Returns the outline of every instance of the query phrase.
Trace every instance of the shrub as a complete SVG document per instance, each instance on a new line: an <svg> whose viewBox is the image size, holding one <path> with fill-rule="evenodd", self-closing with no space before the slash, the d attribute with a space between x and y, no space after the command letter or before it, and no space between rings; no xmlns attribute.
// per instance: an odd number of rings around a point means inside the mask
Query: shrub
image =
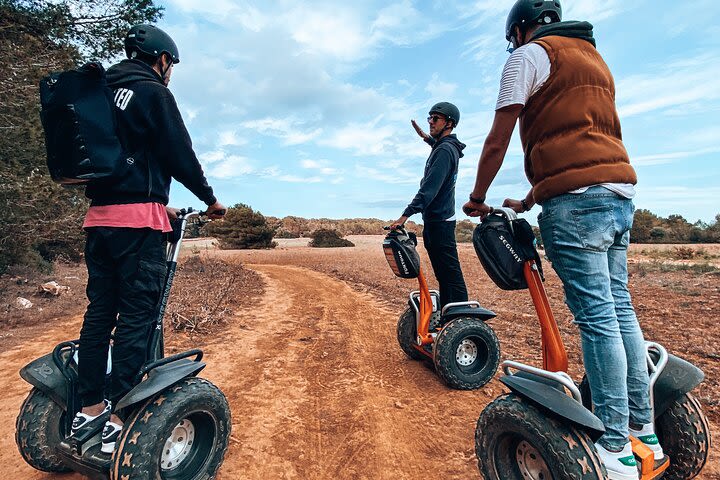
<svg viewBox="0 0 720 480"><path fill-rule="evenodd" d="M469 220L462 220L456 224L455 236L458 243L467 243L472 242L472 237L474 229L476 225Z"/></svg>
<svg viewBox="0 0 720 480"><path fill-rule="evenodd" d="M699 252L697 252L691 247L684 246L674 247L672 256L676 259L681 260L689 260L699 256Z"/></svg>
<svg viewBox="0 0 720 480"><path fill-rule="evenodd" d="M341 237L340 233L336 230L328 229L317 229L312 234L312 239L308 246L320 248L335 247L354 247L355 245L350 241Z"/></svg>
<svg viewBox="0 0 720 480"><path fill-rule="evenodd" d="M300 238L300 236L298 233L292 232L283 228L279 228L276 233L274 237L275 238L281 239L285 239Z"/></svg>
<svg viewBox="0 0 720 480"><path fill-rule="evenodd" d="M221 249L258 249L273 248L278 244L273 241L277 226L271 226L265 217L260 213L253 210L250 206L243 204L237 204L228 210L223 220L209 223L203 229L203 234L217 238Z"/></svg>

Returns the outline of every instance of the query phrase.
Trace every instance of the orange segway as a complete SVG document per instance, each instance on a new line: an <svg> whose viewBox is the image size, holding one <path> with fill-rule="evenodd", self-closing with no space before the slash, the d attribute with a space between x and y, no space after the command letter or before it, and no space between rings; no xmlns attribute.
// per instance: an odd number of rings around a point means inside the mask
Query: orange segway
<svg viewBox="0 0 720 480"><path fill-rule="evenodd" d="M385 227L389 232L384 239L383 247L386 258L395 275L402 278L418 278L419 290L410 292L407 309L400 316L397 326L397 337L401 348L408 357L417 360L425 359L433 362L437 373L451 388L469 390L480 388L494 376L500 362L500 346L496 334L486 321L497 316L493 312L484 308L476 301L449 303L439 310L440 300L438 290L430 290L420 267L420 258L416 249L417 241L415 234L406 231L404 227L395 230Z"/></svg>
<svg viewBox="0 0 720 480"><path fill-rule="evenodd" d="M507 360L502 365L505 375L499 379L512 391L497 398L484 409L478 419L475 436L475 448L480 471L486 480L566 479L603 480L608 478L606 470L593 444L604 432L603 423L591 412L591 401L586 380L578 387L567 372L568 362L566 352L542 282L540 260L534 247L531 227L510 209L495 209L475 230L473 240L481 262L493 280L503 288L515 281L529 290L540 324L542 344L542 368ZM703 380L703 372L695 366L667 352L661 345L647 341L651 397L655 422L655 430L667 458L657 466L651 450L637 439L631 438L641 480L669 479L684 480L694 478L707 462L710 445L709 423L698 402L689 392ZM513 252L512 268L522 272L520 279L497 270L497 264L505 262L497 252ZM498 239L500 247L492 247L493 240Z"/></svg>

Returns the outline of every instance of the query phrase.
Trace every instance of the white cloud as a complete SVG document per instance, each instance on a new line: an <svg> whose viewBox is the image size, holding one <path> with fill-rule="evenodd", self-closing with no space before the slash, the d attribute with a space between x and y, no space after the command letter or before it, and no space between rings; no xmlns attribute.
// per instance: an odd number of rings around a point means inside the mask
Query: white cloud
<svg viewBox="0 0 720 480"><path fill-rule="evenodd" d="M247 144L247 140L243 138L239 138L236 131L228 130L219 133L218 146L239 146Z"/></svg>
<svg viewBox="0 0 720 480"><path fill-rule="evenodd" d="M454 95L458 87L457 84L445 81L437 72L433 73L425 88L425 91L429 92L432 98L441 99L451 99Z"/></svg>
<svg viewBox="0 0 720 480"><path fill-rule="evenodd" d="M635 74L618 81L616 89L619 115L625 118L654 111L693 104L700 102L707 106L713 101L720 99L720 89L710 88L707 83L708 79L720 78L720 64L715 53L704 53L698 56L686 59L681 59L669 62L663 65L651 66L652 73Z"/></svg>
<svg viewBox="0 0 720 480"><path fill-rule="evenodd" d="M208 176L218 178L235 178L251 174L255 172L255 168L251 165L249 160L245 157L234 155L229 155L222 158L211 163L207 171Z"/></svg>
<svg viewBox="0 0 720 480"><path fill-rule="evenodd" d="M623 12L632 9L637 4L637 0L607 0L599 2L595 0L575 0L571 1L566 1L562 2L563 10L563 20L577 20L581 21L598 22L610 18Z"/></svg>
<svg viewBox="0 0 720 480"><path fill-rule="evenodd" d="M712 147L697 150L654 154L635 156L631 157L631 162L633 166L640 166L644 167L667 164L673 163L678 160L684 160L690 158L708 154L716 153L720 152L720 147Z"/></svg>
<svg viewBox="0 0 720 480"><path fill-rule="evenodd" d="M337 175L341 172L337 169L329 166L329 162L325 160L319 161L315 160L305 159L300 162L303 169L317 170L318 173L324 176L330 176Z"/></svg>

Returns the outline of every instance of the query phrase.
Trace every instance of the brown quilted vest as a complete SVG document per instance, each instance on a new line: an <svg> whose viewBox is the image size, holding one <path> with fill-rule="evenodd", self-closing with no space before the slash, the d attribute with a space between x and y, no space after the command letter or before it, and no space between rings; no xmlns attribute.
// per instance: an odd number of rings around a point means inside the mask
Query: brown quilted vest
<svg viewBox="0 0 720 480"><path fill-rule="evenodd" d="M529 100L520 115L520 133L525 155L525 171L531 184L535 201L540 204L546 199L583 187L603 183L636 183L637 179L622 141L621 127L616 109L614 80L607 66L593 45L585 40L558 36L547 36L534 41L547 51L551 65L551 72L547 81Z"/></svg>

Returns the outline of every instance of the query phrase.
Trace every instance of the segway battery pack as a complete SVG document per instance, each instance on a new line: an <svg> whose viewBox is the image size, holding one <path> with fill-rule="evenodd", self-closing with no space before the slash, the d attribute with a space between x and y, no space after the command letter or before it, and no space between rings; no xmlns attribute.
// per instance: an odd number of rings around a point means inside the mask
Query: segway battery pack
<svg viewBox="0 0 720 480"><path fill-rule="evenodd" d="M420 271L420 260L419 255L415 247L417 246L417 239L415 233L407 233L403 231L391 231L385 238L383 242L383 249L387 260L390 267L396 276L407 279L412 278L418 278Z"/></svg>
<svg viewBox="0 0 720 480"><path fill-rule="evenodd" d="M525 262L529 260L535 260L542 278L542 268L540 258L535 247L535 239L532 228L525 219L516 219L510 220L503 215L490 214L475 229L473 233L473 244L478 257L488 275L499 288L506 290L518 290L528 288L523 271Z"/></svg>

